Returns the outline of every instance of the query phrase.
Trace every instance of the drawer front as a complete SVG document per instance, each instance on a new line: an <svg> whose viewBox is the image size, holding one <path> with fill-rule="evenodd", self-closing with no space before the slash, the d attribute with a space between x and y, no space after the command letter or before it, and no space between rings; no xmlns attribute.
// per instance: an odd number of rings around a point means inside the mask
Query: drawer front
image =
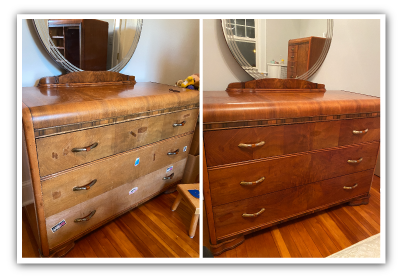
<svg viewBox="0 0 400 276"><path fill-rule="evenodd" d="M368 193L371 183L373 174L373 170L370 170L340 177L302 186L292 188L252 198L223 205L213 208L217 239L227 235L234 234L243 233L249 230L253 230L281 220L289 218L311 209L324 206L338 202L343 201ZM256 217L243 217L242 214L253 214L261 211L264 207L265 211L260 214ZM357 186L353 189L345 189L342 187L353 187L357 182Z"/></svg>
<svg viewBox="0 0 400 276"><path fill-rule="evenodd" d="M297 53L298 49L298 45L289 45L288 50L289 55L293 53Z"/></svg>
<svg viewBox="0 0 400 276"><path fill-rule="evenodd" d="M211 167L213 166L238 162L281 155L334 147L369 141L377 141L380 139L379 132L379 117L375 118L354 119L300 124L234 129L215 131L208 131L204 133L204 139L207 162L207 166ZM256 144L261 142L265 143L259 146L243 148L238 144ZM353 134L353 130L364 130L368 128L368 132L361 134Z"/></svg>
<svg viewBox="0 0 400 276"><path fill-rule="evenodd" d="M147 118L123 123L74 132L42 138L36 139L38 156L40 175L45 176L54 173L82 164L144 145L194 130L197 121L198 109L194 109ZM75 152L71 150L75 148L84 148L94 144L98 142L97 146L89 151ZM185 121L184 126L173 126L173 124L182 122Z"/></svg>
<svg viewBox="0 0 400 276"><path fill-rule="evenodd" d="M295 155L286 156L253 162L249 162L246 164L240 164L218 168L208 169L211 195L213 206L216 206L265 194L306 184L374 168L379 147L379 143L375 142L354 146L350 146ZM356 163L349 163L348 160L358 160L363 157L362 162Z"/></svg>
<svg viewBox="0 0 400 276"><path fill-rule="evenodd" d="M98 224L107 219L126 210L144 200L148 199L158 192L182 178L186 162L186 158L174 164L173 172L175 178L168 180L163 180L163 177L168 176L171 172L166 173L168 166L162 168L150 174L143 176L103 194L54 215L46 219L46 226L49 245L50 249L66 241L71 239L84 232L91 230L92 227L97 227ZM87 216L94 210L97 210L89 221L78 222L74 222L75 219ZM53 233L52 228L59 224L65 224Z"/></svg>
<svg viewBox="0 0 400 276"><path fill-rule="evenodd" d="M41 182L45 217L49 217L84 201L100 195L105 192L109 191L165 166L171 165L176 162L187 158L193 134L175 137L142 147L88 164L66 172L57 176ZM81 190L73 191L73 187L84 187L93 182L95 179L96 183L87 190ZM179 149L178 155L168 155L167 152L174 152ZM183 147L187 147L185 151Z"/></svg>

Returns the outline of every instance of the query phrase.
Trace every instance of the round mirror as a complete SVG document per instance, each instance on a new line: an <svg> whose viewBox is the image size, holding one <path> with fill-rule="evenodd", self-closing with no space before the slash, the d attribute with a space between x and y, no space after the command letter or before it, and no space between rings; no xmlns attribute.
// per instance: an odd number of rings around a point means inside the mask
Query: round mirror
<svg viewBox="0 0 400 276"><path fill-rule="evenodd" d="M34 25L39 36L45 48L52 58L63 68L69 72L86 71L107 71L119 72L128 63L136 48L140 37L143 21L142 19L33 19Z"/></svg>
<svg viewBox="0 0 400 276"><path fill-rule="evenodd" d="M255 79L272 78L279 78L283 79L290 78L307 80L317 71L323 62L329 50L333 33L333 19L317 19L222 19L222 27L227 44L230 50L237 61L246 72Z"/></svg>

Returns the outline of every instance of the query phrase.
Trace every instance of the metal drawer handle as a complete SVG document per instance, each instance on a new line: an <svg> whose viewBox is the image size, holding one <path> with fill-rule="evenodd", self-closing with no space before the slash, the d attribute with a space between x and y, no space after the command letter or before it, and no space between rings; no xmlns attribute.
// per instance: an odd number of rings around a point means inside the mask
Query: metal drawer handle
<svg viewBox="0 0 400 276"><path fill-rule="evenodd" d="M173 178L174 177L174 173L171 174L171 175L164 177L163 176L163 180L168 180Z"/></svg>
<svg viewBox="0 0 400 276"><path fill-rule="evenodd" d="M98 145L98 144L96 141L95 143L87 147L81 148L74 148L73 147L72 152L76 152L89 151L97 147Z"/></svg>
<svg viewBox="0 0 400 276"><path fill-rule="evenodd" d="M179 149L178 149L173 152L168 152L167 155L177 155L179 153Z"/></svg>
<svg viewBox="0 0 400 276"><path fill-rule="evenodd" d="M350 187L344 186L343 189L353 189L357 187L358 186L357 182L354 186Z"/></svg>
<svg viewBox="0 0 400 276"><path fill-rule="evenodd" d="M97 179L95 179L88 184L83 186L77 187L73 187L73 191L88 190L97 182Z"/></svg>
<svg viewBox="0 0 400 276"><path fill-rule="evenodd" d="M353 130L353 134L364 134L368 132L368 129L364 129L366 130L356 131L358 130Z"/></svg>
<svg viewBox="0 0 400 276"><path fill-rule="evenodd" d="M253 182L248 182L242 181L241 180L240 185L249 185L258 184L264 181L265 179L265 177L262 177L258 180Z"/></svg>
<svg viewBox="0 0 400 276"><path fill-rule="evenodd" d="M173 127L181 126L184 126L186 122L187 121L184 121L180 123L175 123L174 122Z"/></svg>
<svg viewBox="0 0 400 276"><path fill-rule="evenodd" d="M73 221L75 222L80 222L89 221L93 216L96 212L96 210L92 211L91 211L89 215L83 218L78 218Z"/></svg>
<svg viewBox="0 0 400 276"><path fill-rule="evenodd" d="M351 163L359 163L364 160L363 159L362 156L360 159L356 160L349 160L346 162Z"/></svg>
<svg viewBox="0 0 400 276"><path fill-rule="evenodd" d="M263 207L259 212L252 214L245 214L247 213L242 214L242 217L256 217L264 212L265 210Z"/></svg>
<svg viewBox="0 0 400 276"><path fill-rule="evenodd" d="M252 148L260 146L262 146L266 143L263 141L253 144L247 144L241 143L237 146L239 147L246 148Z"/></svg>
<svg viewBox="0 0 400 276"><path fill-rule="evenodd" d="M291 58L294 58L294 56L291 56Z"/></svg>

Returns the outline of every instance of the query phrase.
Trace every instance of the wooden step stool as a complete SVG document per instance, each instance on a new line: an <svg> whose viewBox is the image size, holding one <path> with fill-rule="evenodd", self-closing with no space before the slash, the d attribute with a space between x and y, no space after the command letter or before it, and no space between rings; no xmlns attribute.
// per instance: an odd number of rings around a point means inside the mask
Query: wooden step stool
<svg viewBox="0 0 400 276"><path fill-rule="evenodd" d="M200 199L196 198L190 194L188 190L199 190L199 185L198 183L196 184L181 184L177 185L177 189L179 193L171 208L172 211L175 211L179 204L182 198L183 198L193 213L190 225L189 234L190 238L194 237L197 226L200 213L199 200Z"/></svg>

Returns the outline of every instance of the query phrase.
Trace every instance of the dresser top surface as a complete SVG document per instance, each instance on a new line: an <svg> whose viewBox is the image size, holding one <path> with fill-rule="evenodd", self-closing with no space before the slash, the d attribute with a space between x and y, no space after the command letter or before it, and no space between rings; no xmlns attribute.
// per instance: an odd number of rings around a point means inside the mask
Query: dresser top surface
<svg viewBox="0 0 400 276"><path fill-rule="evenodd" d="M29 108L32 117L34 128L43 128L47 127L94 120L144 112L151 110L169 109L182 106L195 105L199 103L199 91L182 88L161 84L147 82L149 83L137 83L134 85L117 85L66 87L23 87L22 94L23 108ZM170 89L181 92L171 92Z"/></svg>
<svg viewBox="0 0 400 276"><path fill-rule="evenodd" d="M329 90L331 91L312 93L262 93L238 93L222 91L204 91L204 97L203 106L204 110L203 123L214 122L249 120L279 118L292 118L308 116L328 115L351 114L365 112L380 112L380 98L351 92L336 90Z"/></svg>

